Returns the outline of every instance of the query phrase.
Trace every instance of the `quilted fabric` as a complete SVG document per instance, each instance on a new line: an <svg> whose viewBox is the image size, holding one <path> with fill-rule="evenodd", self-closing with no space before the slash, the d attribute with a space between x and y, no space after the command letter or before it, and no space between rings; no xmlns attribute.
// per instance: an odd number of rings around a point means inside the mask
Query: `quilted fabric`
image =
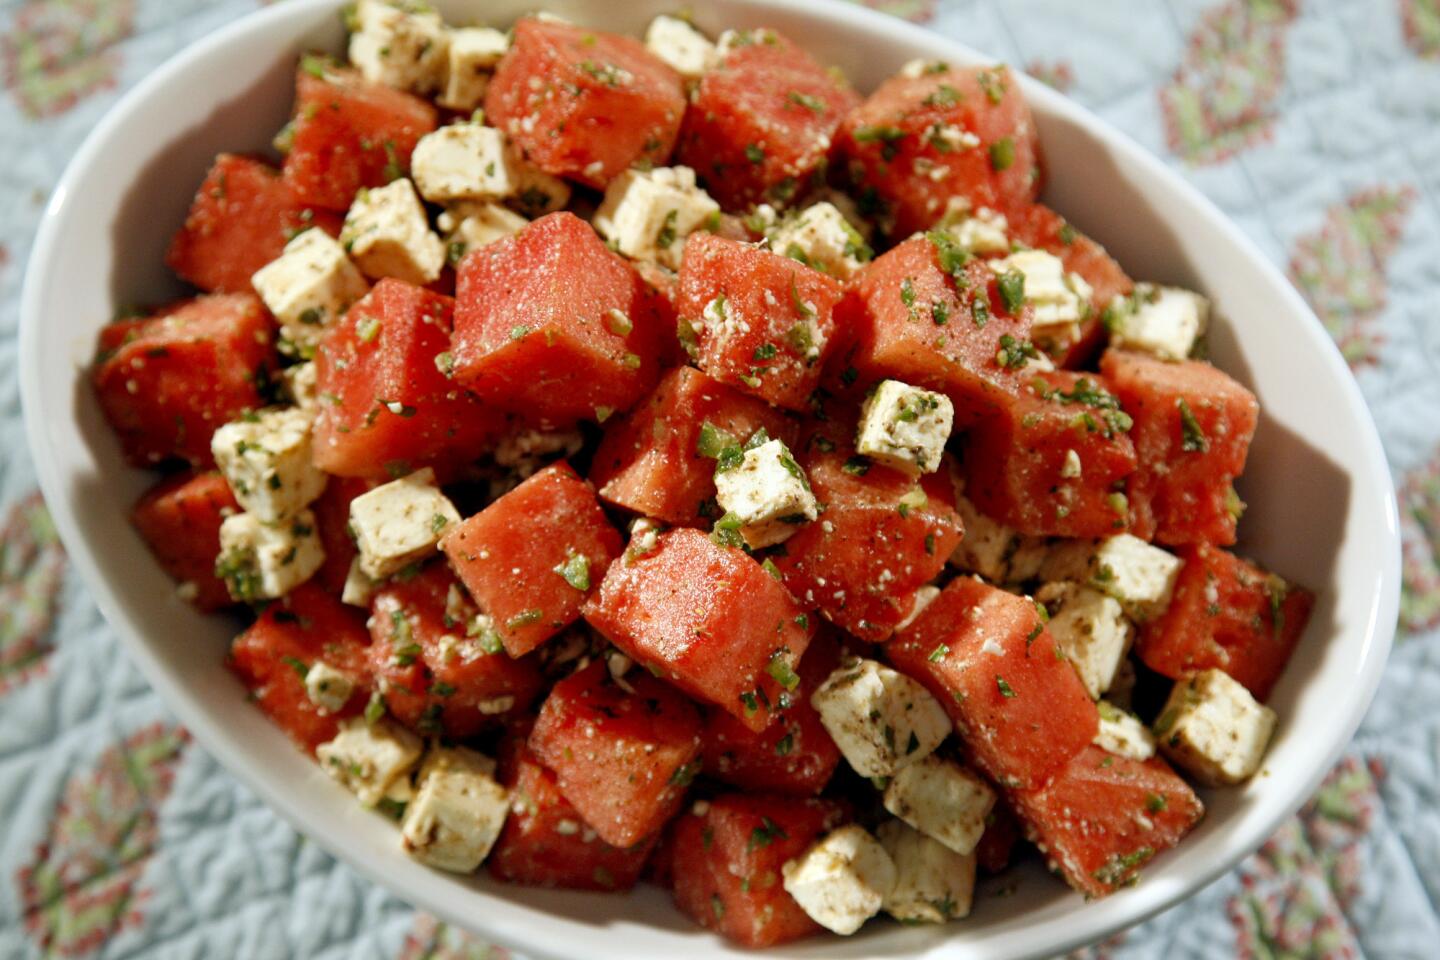
<svg viewBox="0 0 1440 960"><path fill-rule="evenodd" d="M1188 902L1081 955L1098 958L1434 958L1440 949L1440 637L1440 238L1440 0L871 0L870 5L921 22L1023 67L1091 107L1167 160L1227 211L1290 276L1344 350L1374 411L1399 485L1405 538L1402 633L1385 678L1385 691L1343 759L1307 807L1237 870ZM276 819L194 745L132 668L66 565L25 456L15 371L17 308L22 270L43 204L67 158L120 92L190 41L253 9L254 0L0 0L0 450L0 682L0 957L504 958L508 954L416 911L336 864Z"/></svg>

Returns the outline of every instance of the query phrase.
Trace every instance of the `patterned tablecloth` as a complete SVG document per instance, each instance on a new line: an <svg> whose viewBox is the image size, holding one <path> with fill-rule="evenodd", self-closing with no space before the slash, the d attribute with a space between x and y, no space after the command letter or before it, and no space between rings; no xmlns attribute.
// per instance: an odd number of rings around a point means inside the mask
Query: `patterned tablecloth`
<svg viewBox="0 0 1440 960"><path fill-rule="evenodd" d="M1291 277L1338 341L1373 409L1398 483L1405 537L1402 632L1379 700L1344 758L1308 806L1237 870L1180 907L1085 952L1088 957L1433 958L1440 956L1440 398L1440 0L870 0L872 5L928 25L1024 68L1093 108L1172 164L1227 211ZM67 159L119 93L193 39L253 9L257 0L0 0L0 457L0 957L503 957L507 954L406 905L340 866L283 824L194 745L131 666L65 563L26 458L17 385L16 334L22 270L44 202Z"/></svg>

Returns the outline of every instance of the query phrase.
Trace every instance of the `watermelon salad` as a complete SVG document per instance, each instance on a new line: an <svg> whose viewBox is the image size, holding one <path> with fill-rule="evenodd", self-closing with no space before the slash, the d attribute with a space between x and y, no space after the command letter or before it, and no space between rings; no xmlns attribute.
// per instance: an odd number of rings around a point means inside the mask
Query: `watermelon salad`
<svg viewBox="0 0 1440 960"><path fill-rule="evenodd" d="M188 603L238 620L227 662L256 705L365 806L396 821L402 849L433 868L529 885L607 891L659 883L693 921L750 948L857 929L880 913L905 923L947 923L971 912L977 878L1036 855L1086 898L1119 891L1203 817L1202 790L1242 784L1260 769L1277 717L1265 703L1305 628L1314 596L1232 552L1244 507L1235 490L1259 416L1255 395L1204 358L1209 302L1196 292L1131 279L1101 246L1040 201L1044 164L1020 83L1006 68L912 62L866 96L775 29L728 30L712 40L682 17L658 17L640 40L536 14L508 29L448 25L423 5L364 0L348 11L349 59L305 55L296 71L294 111L269 157L223 153L203 180L166 259L195 295L104 327L91 381L128 462L163 474L133 508L134 524Z"/></svg>

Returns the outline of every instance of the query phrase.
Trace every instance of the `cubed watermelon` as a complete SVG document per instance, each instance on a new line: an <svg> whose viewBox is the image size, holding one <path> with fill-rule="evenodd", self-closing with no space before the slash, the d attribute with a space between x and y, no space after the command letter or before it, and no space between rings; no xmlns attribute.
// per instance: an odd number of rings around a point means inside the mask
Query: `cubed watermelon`
<svg viewBox="0 0 1440 960"><path fill-rule="evenodd" d="M316 530L325 554L324 564L312 579L336 597L342 594L353 561L359 553L349 528L349 514L351 501L377 485L374 481L361 478L331 476L324 492L311 506L316 521Z"/></svg>
<svg viewBox="0 0 1440 960"><path fill-rule="evenodd" d="M164 570L179 583L179 593L202 611L209 612L229 606L232 602L224 581L214 575L215 562L220 552L219 529L225 517L240 509L224 477L217 472L197 473L186 472L160 481L143 495L132 509L131 520Z"/></svg>
<svg viewBox="0 0 1440 960"><path fill-rule="evenodd" d="M985 829L975 850L979 868L990 874L998 874L1008 867L1013 857L1016 845L1021 838L1022 827L1007 799L1002 796L993 808L986 822Z"/></svg>
<svg viewBox="0 0 1440 960"><path fill-rule="evenodd" d="M470 593L493 620L495 629L512 657L524 655L579 618L583 603L622 550L622 540L598 503L593 488L563 460L545 468L448 532L441 546Z"/></svg>

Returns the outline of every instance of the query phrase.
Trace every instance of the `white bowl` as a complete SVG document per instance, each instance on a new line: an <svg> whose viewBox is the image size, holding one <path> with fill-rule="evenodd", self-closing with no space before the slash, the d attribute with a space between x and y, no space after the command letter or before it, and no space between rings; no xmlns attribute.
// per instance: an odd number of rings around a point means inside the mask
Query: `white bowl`
<svg viewBox="0 0 1440 960"><path fill-rule="evenodd" d="M402 854L394 825L362 810L255 709L221 662L235 624L201 616L182 603L127 522L127 510L152 477L126 467L93 399L86 372L98 332L120 303L153 302L180 292L162 265L162 254L208 164L219 151L263 150L288 116L295 59L305 48L341 49L340 0L294 0L244 18L191 46L151 75L110 111L70 164L46 211L28 272L22 308L22 386L29 436L43 490L71 559L141 670L203 746L306 836L407 900L539 959L736 958L747 954L694 927L653 887L624 897L520 888L428 870ZM1272 700L1282 721L1264 771L1243 789L1206 793L1210 816L1180 848L1156 859L1138 886L1091 904L1031 867L1012 896L981 899L971 920L921 929L880 923L851 940L823 937L773 953L779 956L1017 958L1057 954L1132 924L1198 890L1255 848L1304 801L1351 737L1374 693L1393 636L1400 576L1396 505L1384 455L1355 383L1325 331L1280 273L1214 207L1155 158L1087 112L1036 81L1025 84L1049 163L1048 202L1106 245L1133 276L1191 286L1212 296L1222 317L1211 340L1214 360L1260 395L1263 412L1241 493L1249 503L1240 549L1320 593L1313 622ZM702 28L774 26L838 65L865 91L913 57L977 63L987 58L938 35L855 6L806 0L710 0L691 3ZM572 0L547 4L559 14L596 26L635 33L675 0ZM447 16L505 24L536 0L440 0Z"/></svg>

